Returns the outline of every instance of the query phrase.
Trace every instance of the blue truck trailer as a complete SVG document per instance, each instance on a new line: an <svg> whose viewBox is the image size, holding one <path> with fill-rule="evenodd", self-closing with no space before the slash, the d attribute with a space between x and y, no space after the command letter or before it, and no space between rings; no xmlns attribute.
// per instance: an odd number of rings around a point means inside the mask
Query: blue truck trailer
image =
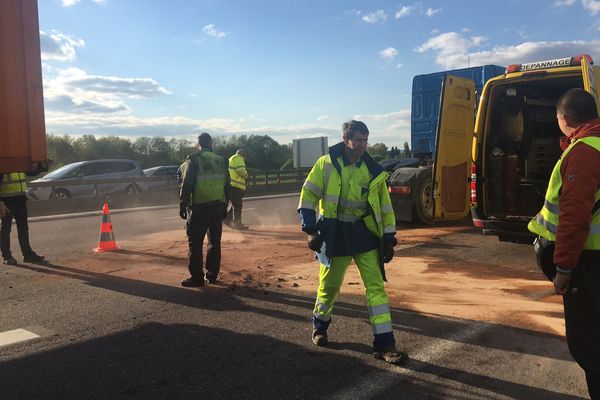
<svg viewBox="0 0 600 400"><path fill-rule="evenodd" d="M480 94L485 83L493 77L504 74L505 67L494 65L477 66L414 76L412 88L411 125L411 147L413 158L398 162L391 173L389 189L397 221L414 221L429 224L433 223L432 172L432 164L436 149L438 120L442 90L442 86L445 76L449 75L474 81L476 93Z"/></svg>

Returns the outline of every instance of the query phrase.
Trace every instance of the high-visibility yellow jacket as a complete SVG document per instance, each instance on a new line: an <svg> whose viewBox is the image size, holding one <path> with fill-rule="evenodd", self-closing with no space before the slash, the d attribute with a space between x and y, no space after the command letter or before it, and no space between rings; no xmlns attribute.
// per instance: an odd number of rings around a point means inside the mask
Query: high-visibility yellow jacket
<svg viewBox="0 0 600 400"><path fill-rule="evenodd" d="M184 171L183 183L180 194L180 200L187 204L191 196L191 201L192 205L206 205L226 202L226 186L229 180L224 159L209 149L203 149L198 152L188 157Z"/></svg>
<svg viewBox="0 0 600 400"><path fill-rule="evenodd" d="M26 174L21 172L13 172L11 173L3 173L2 179L0 183L0 197L12 197L26 194Z"/></svg>
<svg viewBox="0 0 600 400"><path fill-rule="evenodd" d="M564 157L580 142L585 143L600 152L600 137L589 136L579 139L570 144L556 164L552 172L546 194L543 209L528 223L528 229L532 232L551 241L556 241L556 235L559 222L559 215L560 211L559 200L562 184L561 167ZM600 250L600 211L596 211L591 217L589 233L583 248L589 250ZM595 193L595 202L600 201L600 189Z"/></svg>
<svg viewBox="0 0 600 400"><path fill-rule="evenodd" d="M346 166L343 162L344 142L331 147L328 155L323 156L315 163L302 188L298 210L302 220L302 230L308 233L319 233L322 237L326 244L326 254L331 258L335 246L336 228L338 221L344 223L355 223L362 220L369 232L377 238L395 242L395 218L386 183L387 174L379 164L366 152L355 166ZM350 168L354 168L353 172L354 176L349 179L349 188L342 194L342 171L347 169L345 176L350 172ZM366 181L355 175L367 174L366 185L362 187L351 182L355 181ZM316 207L321 216L317 223L316 219Z"/></svg>
<svg viewBox="0 0 600 400"><path fill-rule="evenodd" d="M246 190L246 181L248 174L246 169L245 160L240 154L235 154L230 157L228 162L230 179L231 186L237 188L241 190Z"/></svg>

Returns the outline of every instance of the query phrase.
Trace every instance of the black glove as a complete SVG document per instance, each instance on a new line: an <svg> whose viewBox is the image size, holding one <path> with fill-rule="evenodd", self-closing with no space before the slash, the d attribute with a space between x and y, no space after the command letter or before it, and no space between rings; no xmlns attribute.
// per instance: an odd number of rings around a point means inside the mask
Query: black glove
<svg viewBox="0 0 600 400"><path fill-rule="evenodd" d="M188 216L187 209L187 205L183 203L181 203L180 206L179 215L182 219L186 220Z"/></svg>
<svg viewBox="0 0 600 400"><path fill-rule="evenodd" d="M383 254L383 259L384 263L388 263L393 259L394 255L394 245L391 243L384 243Z"/></svg>
<svg viewBox="0 0 600 400"><path fill-rule="evenodd" d="M308 237L308 247L312 250L316 252L320 252L323 242L323 240L320 235L316 234L309 234Z"/></svg>

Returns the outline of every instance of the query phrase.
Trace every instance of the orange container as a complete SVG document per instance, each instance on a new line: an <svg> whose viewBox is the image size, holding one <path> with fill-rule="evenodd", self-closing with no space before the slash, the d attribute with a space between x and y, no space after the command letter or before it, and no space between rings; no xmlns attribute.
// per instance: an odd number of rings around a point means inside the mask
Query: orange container
<svg viewBox="0 0 600 400"><path fill-rule="evenodd" d="M0 67L0 128L0 172L27 172L48 170L42 82L40 42L37 4L36 0L0 0Z"/></svg>

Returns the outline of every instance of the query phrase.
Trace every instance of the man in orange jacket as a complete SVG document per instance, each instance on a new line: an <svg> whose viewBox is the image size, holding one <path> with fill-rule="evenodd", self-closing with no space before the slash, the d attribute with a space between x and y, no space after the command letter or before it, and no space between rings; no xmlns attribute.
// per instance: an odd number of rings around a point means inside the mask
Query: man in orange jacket
<svg viewBox="0 0 600 400"><path fill-rule="evenodd" d="M571 89L561 96L556 105L558 125L565 136L561 146L564 150L551 175L543 208L529 224L529 229L541 236L542 240L554 245L555 276L553 280L555 292L563 296L567 342L572 356L585 372L589 393L592 399L600 399L600 124L595 99L583 89Z"/></svg>

